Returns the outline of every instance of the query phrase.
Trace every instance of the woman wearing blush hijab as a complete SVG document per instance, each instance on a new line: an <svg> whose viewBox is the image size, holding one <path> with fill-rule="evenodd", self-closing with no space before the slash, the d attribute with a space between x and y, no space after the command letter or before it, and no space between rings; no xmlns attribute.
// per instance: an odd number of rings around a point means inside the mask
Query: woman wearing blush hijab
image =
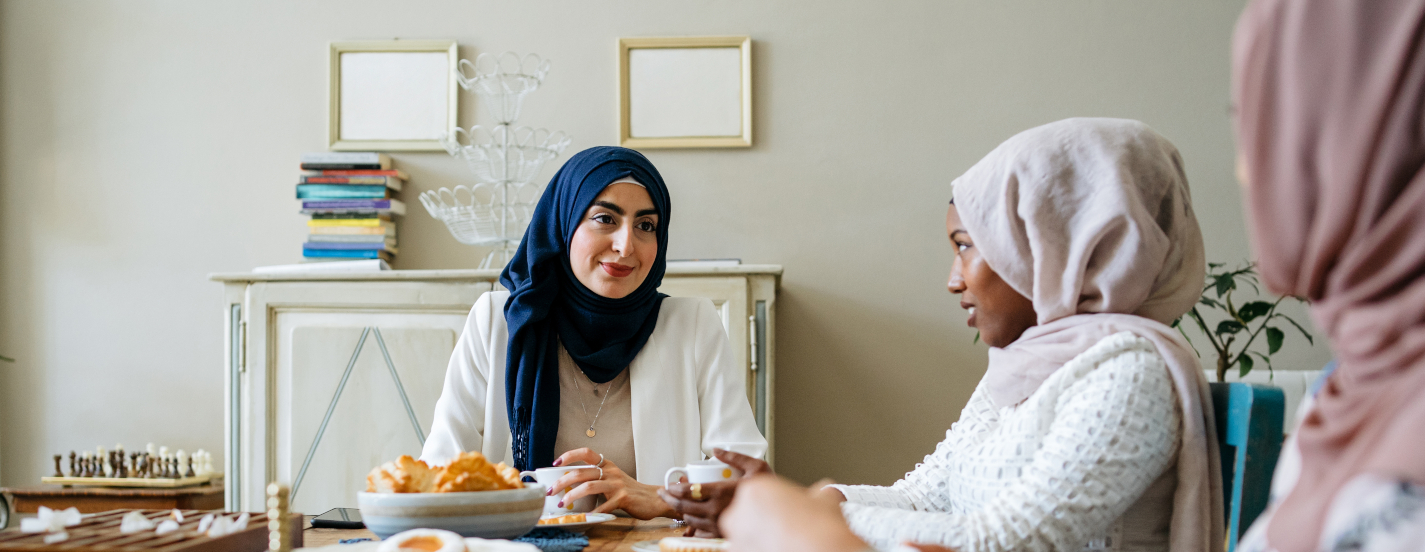
<svg viewBox="0 0 1425 552"><path fill-rule="evenodd" d="M718 525L739 550L852 552L871 544L882 550L907 542L945 546L960 552L1101 550L1195 552L1221 551L1223 544L1221 480L1208 385L1193 351L1169 324L1195 305L1204 283L1204 252L1180 157L1171 143L1140 122L1114 119L1070 119L1027 130L1006 141L953 183L954 200L947 213L947 236L957 251L948 284L990 348L988 370L943 442L900 481L889 487L829 485L812 498L765 474L743 481ZM840 501L845 521L828 519L830 501Z"/></svg>
<svg viewBox="0 0 1425 552"><path fill-rule="evenodd" d="M595 147L576 154L554 176L538 203L517 253L501 275L500 284L510 291L485 292L474 305L453 353L422 459L440 465L463 451L475 451L525 470L578 463L597 465L600 470L579 470L552 484L551 489L572 488L565 501L601 494L606 500L595 511L621 509L640 519L676 514L654 494L667 469L702 459L717 447L741 449L760 456L766 448L745 395L745 375L736 365L720 319L707 299L667 297L657 291L665 271L670 209L668 190L656 169L643 155L625 148Z"/></svg>
<svg viewBox="0 0 1425 552"><path fill-rule="evenodd" d="M1294 552L1341 550L1384 552L1425 550L1425 128L1425 0L1324 1L1320 0L1267 1L1252 2L1240 18L1234 41L1234 82L1241 175L1249 208L1251 235L1262 279L1271 291L1308 298L1316 325L1327 335L1339 362L1317 393L1300 407L1299 424L1284 447L1272 487L1272 504L1242 539L1238 550Z"/></svg>

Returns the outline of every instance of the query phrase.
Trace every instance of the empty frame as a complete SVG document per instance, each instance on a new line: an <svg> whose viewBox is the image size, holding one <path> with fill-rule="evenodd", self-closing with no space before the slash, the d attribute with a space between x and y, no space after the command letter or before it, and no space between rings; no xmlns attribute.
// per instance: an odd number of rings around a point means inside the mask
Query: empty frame
<svg viewBox="0 0 1425 552"><path fill-rule="evenodd" d="M330 45L329 70L329 148L333 150L418 151L445 151L439 141L454 130L457 123L457 82L454 76L458 59L456 41L414 40L334 42Z"/></svg>
<svg viewBox="0 0 1425 552"><path fill-rule="evenodd" d="M632 148L685 148L750 147L752 143L751 68L750 38L745 36L726 37L688 37L624 38L619 40L620 145Z"/></svg>

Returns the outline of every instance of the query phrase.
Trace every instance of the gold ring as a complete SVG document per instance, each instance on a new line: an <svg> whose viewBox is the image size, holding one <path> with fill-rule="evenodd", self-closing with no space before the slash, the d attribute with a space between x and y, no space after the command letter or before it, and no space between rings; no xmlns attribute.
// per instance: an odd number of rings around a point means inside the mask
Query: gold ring
<svg viewBox="0 0 1425 552"><path fill-rule="evenodd" d="M704 499L701 492L701 483L696 483L690 486L690 495L693 500L698 501L703 501Z"/></svg>

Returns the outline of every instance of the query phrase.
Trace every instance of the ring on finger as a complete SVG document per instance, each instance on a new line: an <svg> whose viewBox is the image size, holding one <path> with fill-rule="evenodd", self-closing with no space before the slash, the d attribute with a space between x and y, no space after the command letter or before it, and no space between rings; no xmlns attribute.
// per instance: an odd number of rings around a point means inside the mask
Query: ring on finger
<svg viewBox="0 0 1425 552"><path fill-rule="evenodd" d="M690 496L693 500L698 501L703 501L704 497L701 492L701 483L696 483L690 486Z"/></svg>
<svg viewBox="0 0 1425 552"><path fill-rule="evenodd" d="M605 461L605 458L603 454L599 454L600 458L599 462L595 466L600 468L604 465Z"/></svg>
<svg viewBox="0 0 1425 552"><path fill-rule="evenodd" d="M596 467L599 471L599 475L598 480L603 480L604 478L604 472L601 467Z"/></svg>

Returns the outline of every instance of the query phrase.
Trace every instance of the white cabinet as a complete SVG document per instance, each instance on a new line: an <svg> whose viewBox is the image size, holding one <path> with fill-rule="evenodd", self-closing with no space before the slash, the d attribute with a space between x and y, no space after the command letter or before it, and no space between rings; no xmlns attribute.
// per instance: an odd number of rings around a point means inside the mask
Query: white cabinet
<svg viewBox="0 0 1425 552"><path fill-rule="evenodd" d="M355 506L355 493L364 489L366 473L374 466L403 454L419 455L421 441L429 430L451 351L473 303L483 293L497 287L497 270L443 270L329 274L215 274L210 277L225 284L225 466L228 510L262 511L265 485L273 480L293 484L292 509L314 515L331 508ZM669 295L707 297L718 308L739 361L748 371L748 396L760 427L773 445L774 348L775 298L781 267L766 264L696 269L671 266L660 290Z"/></svg>

